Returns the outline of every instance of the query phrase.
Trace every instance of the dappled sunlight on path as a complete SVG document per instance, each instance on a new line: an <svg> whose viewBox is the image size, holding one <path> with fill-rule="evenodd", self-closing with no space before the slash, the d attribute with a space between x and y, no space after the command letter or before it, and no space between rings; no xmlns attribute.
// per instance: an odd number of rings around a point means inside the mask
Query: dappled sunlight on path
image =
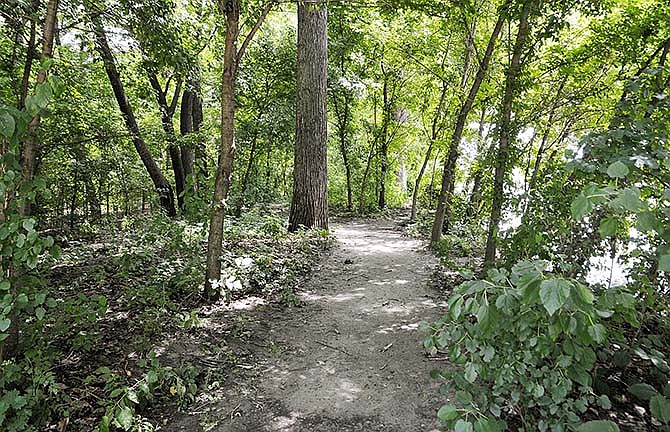
<svg viewBox="0 0 670 432"><path fill-rule="evenodd" d="M390 223L350 221L333 226L340 245L304 285L299 296L304 305L264 318L262 309L251 311L258 326L250 330L260 341L254 345L255 364L231 379L230 387L222 391L217 405L207 411L205 431L281 431L285 432L330 431L408 431L427 432L436 430L435 414L440 402L436 383L430 379L430 371L435 365L423 355L421 344L423 336L419 329L421 323L434 321L446 306L426 284L436 262L419 241L402 236ZM236 309L243 312L254 304L239 304Z"/></svg>

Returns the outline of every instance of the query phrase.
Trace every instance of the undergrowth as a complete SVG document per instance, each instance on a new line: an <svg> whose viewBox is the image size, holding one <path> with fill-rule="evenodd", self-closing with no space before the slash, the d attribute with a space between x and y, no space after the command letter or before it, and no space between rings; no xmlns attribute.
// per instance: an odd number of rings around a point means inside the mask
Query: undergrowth
<svg viewBox="0 0 670 432"><path fill-rule="evenodd" d="M11 432L55 430L82 431L156 431L156 422L151 415L151 410L188 407L212 373L192 364L175 364L155 353L156 344L168 335L197 333L200 327L206 231L201 224L172 220L160 214L127 218L92 227L79 239L55 236L62 247L62 255L43 257L33 273L47 291L30 300L32 308L38 308L39 319L28 319L22 329L20 355L3 362L0 383L0 430ZM301 276L307 273L322 251L331 246L332 238L325 232L286 233L284 220L271 214L248 212L242 218L227 221L224 243L222 286L226 302L252 295L291 305L298 303L294 290Z"/></svg>

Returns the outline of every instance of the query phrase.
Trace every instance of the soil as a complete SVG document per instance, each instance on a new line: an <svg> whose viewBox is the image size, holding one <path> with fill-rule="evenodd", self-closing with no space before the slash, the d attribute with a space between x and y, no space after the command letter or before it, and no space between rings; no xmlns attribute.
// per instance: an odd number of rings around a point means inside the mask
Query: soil
<svg viewBox="0 0 670 432"><path fill-rule="evenodd" d="M210 384L210 389L202 392L188 414L166 420L162 430L171 432L203 430L217 432L264 431L283 432L331 431L428 432L437 430L436 412L445 400L438 392L439 383L430 377L431 370L442 365L424 356L421 345L424 334L419 330L420 323L434 321L445 309L440 293L431 288L428 282L437 262L420 241L403 236L401 230L391 221L349 220L336 221L331 228L339 243L322 261L299 290L300 308L265 304L262 300L230 305L226 310L211 310L202 325L213 329L233 319L239 324L233 352L245 354L235 358L221 383ZM176 346L174 341L163 356L196 357L203 347Z"/></svg>

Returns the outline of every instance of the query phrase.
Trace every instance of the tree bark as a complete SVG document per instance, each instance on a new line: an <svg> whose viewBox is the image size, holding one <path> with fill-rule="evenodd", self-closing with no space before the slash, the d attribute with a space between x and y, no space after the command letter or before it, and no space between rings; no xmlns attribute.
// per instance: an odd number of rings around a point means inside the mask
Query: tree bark
<svg viewBox="0 0 670 432"><path fill-rule="evenodd" d="M464 128L469 114L489 66L495 47L498 37L505 21L505 11L501 10L494 28L489 39L487 47L469 92L459 112L447 155L446 154L445 160L440 193L434 223L432 228L431 243L437 243L441 238L445 216L448 208L450 199L449 193L455 178L454 174L456 163L460 153L459 148Z"/></svg>
<svg viewBox="0 0 670 432"><path fill-rule="evenodd" d="M223 0L219 3L221 12L226 18L226 26L221 93L221 143L214 188L214 193L210 218L206 262L205 296L211 301L219 300L221 291L216 285L221 281L221 263L220 258L222 247L225 214L227 207L226 201L230 187L235 149L234 121L235 105L235 81L237 69L247 47L274 5L273 1L268 2L238 51L237 42L239 35L240 4L238 0ZM201 121L201 116L197 121Z"/></svg>
<svg viewBox="0 0 670 432"><path fill-rule="evenodd" d="M188 88L183 92L180 110L180 134L184 137L192 133L194 128L193 115L193 108L195 97L193 91ZM182 145L180 148L182 165L183 169L184 177L192 176L194 172L194 153L192 148L187 146Z"/></svg>
<svg viewBox="0 0 670 432"><path fill-rule="evenodd" d="M339 144L340 152L342 156L345 169L347 198L347 210L352 211L352 177L351 162L349 158L348 137L347 130L350 121L351 103L351 97L348 89L343 89L344 94L341 108L336 95L333 98L333 105L335 112L337 132L338 132ZM342 73L344 76L344 68L342 65Z"/></svg>
<svg viewBox="0 0 670 432"><path fill-rule="evenodd" d="M40 0L33 0L31 8L32 13L30 21L30 30L28 44L26 48L26 59L22 79L21 88L21 92L18 105L19 109L23 109L25 106L25 101L27 97L33 61L35 56L36 36L36 32L37 22L36 17L38 13L40 5Z"/></svg>
<svg viewBox="0 0 670 432"><path fill-rule="evenodd" d="M389 100L388 87L388 82L389 78L385 72L383 64L382 65L382 73L384 74L383 91L383 115L380 141L381 145L380 152L380 164L379 195L378 206L379 210L383 210L386 205L386 180L388 169L388 150L389 146L388 137L388 128L391 117L391 112L392 108Z"/></svg>
<svg viewBox="0 0 670 432"><path fill-rule="evenodd" d="M133 110L127 97L112 55L100 17L95 13L90 14L95 36L96 48L103 61L106 73L110 81L116 99L125 121L126 127L130 133L133 144L149 175L158 193L161 206L169 216L176 216L174 201L174 196L172 188L152 156L140 132Z"/></svg>
<svg viewBox="0 0 670 432"><path fill-rule="evenodd" d="M328 229L327 147L327 10L325 1L317 0L298 4L298 38L296 124L296 142L294 160L294 188L289 220L289 231L295 231L302 227Z"/></svg>
<svg viewBox="0 0 670 432"><path fill-rule="evenodd" d="M438 137L441 128L439 124L441 120L444 107L449 86L447 82L443 80L442 85L442 90L439 101L431 126L431 134L429 138L429 144L421 167L416 179L412 196L410 222L414 222L416 219L418 208L418 198L420 191L420 185L431 157L434 144Z"/></svg>
<svg viewBox="0 0 670 432"><path fill-rule="evenodd" d="M23 182L28 183L32 182L34 176L36 159L39 148L36 135L41 122L41 116L38 112L28 126L27 137L23 145L21 158L22 166L22 178ZM55 32L56 18L58 6L58 0L49 0L47 4L47 9L43 27L43 39L42 58L52 58L53 54L53 44ZM28 217L31 213L31 204L29 199L25 197L22 203L21 214ZM37 83L39 85L45 83L47 76L47 71L42 69L38 72Z"/></svg>
<svg viewBox="0 0 670 432"><path fill-rule="evenodd" d="M172 121L176 107L181 86L181 81L177 84L173 98L172 103L168 105L167 96L168 89L163 90L156 74L150 71L149 76L150 82L155 94L160 109L162 126L167 138L168 150L174 175L178 206L180 209L183 207L185 186L185 174L182 162L182 155L176 141L176 136Z"/></svg>
<svg viewBox="0 0 670 432"><path fill-rule="evenodd" d="M495 259L497 238L504 200L504 181L507 169L511 143L514 138L515 131L513 127L511 118L514 99L517 93L517 83L521 70L521 60L530 31L529 20L530 10L535 0L527 0L524 4L521 11L516 38L513 49L512 57L506 74L505 89L503 99L501 115L498 127L499 135L499 142L495 165L492 206L487 238L485 257L485 266L492 266Z"/></svg>
<svg viewBox="0 0 670 432"><path fill-rule="evenodd" d="M481 201L481 194L482 182L484 174L484 170L482 166L487 155L492 152L493 146L487 151L484 147L486 139L484 131L486 118L486 108L482 108L482 112L479 125L478 134L478 157L481 162L476 168L472 176L473 180L473 184L466 210L466 215L471 218L477 216L479 212L479 205Z"/></svg>
<svg viewBox="0 0 670 432"><path fill-rule="evenodd" d="M208 238L206 279L205 288L205 295L211 301L217 301L220 296L220 290L215 287L214 283L220 281L221 275L221 265L220 258L222 247L225 212L227 208L227 197L230 186L235 148L234 123L235 103L235 81L237 65L237 41L239 33L240 4L238 0L227 0L224 5L226 18L226 27L224 57L224 69L222 77L221 98L221 143L218 167L215 180L215 187L210 222L210 228Z"/></svg>

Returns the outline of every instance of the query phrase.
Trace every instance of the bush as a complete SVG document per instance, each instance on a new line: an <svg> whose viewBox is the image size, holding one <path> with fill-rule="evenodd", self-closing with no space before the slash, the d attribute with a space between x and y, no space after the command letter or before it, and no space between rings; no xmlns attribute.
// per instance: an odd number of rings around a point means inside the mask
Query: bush
<svg viewBox="0 0 670 432"><path fill-rule="evenodd" d="M589 288L578 282L552 274L547 261L524 261L514 266L510 272L504 269L489 270L486 280L470 280L459 286L449 301L449 313L431 327L423 345L429 353L446 352L451 361L463 368L459 370L436 371L433 376L445 378L444 393L454 391L459 405L447 404L440 409L438 417L455 430L505 430L505 420L520 422L522 427L541 430L564 431L580 423L581 417L592 404L609 409L610 398L595 394L591 374L596 362L597 350L608 343L606 319L614 314L611 301L600 301ZM620 300L618 308L633 308L630 294L613 289L605 298Z"/></svg>

